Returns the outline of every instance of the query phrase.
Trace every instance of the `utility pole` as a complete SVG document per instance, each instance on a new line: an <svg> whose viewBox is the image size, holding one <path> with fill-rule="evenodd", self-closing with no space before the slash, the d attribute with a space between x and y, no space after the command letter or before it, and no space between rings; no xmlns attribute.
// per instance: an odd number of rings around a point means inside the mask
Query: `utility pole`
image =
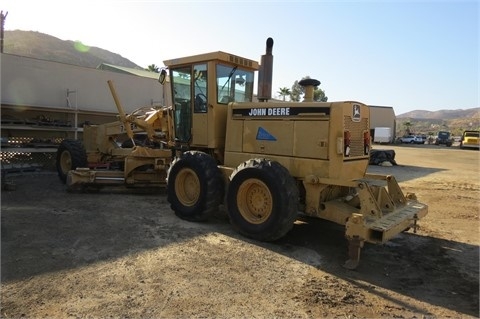
<svg viewBox="0 0 480 319"><path fill-rule="evenodd" d="M8 12L7 11L4 15L3 10L1 11L0 12L0 53L3 53L4 43L4 28L5 20L8 14Z"/></svg>

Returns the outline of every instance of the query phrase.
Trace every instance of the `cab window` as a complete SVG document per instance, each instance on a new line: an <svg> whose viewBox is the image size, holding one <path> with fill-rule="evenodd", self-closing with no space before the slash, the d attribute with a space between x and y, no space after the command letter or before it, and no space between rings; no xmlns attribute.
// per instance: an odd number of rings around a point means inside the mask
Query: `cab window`
<svg viewBox="0 0 480 319"><path fill-rule="evenodd" d="M207 86L207 64L199 64L194 66L193 74L194 82L194 113L207 113L207 91L208 93Z"/></svg>
<svg viewBox="0 0 480 319"><path fill-rule="evenodd" d="M191 137L191 122L192 118L191 109L191 97L192 93L191 76L191 68L189 67L180 68L171 70L171 75L173 98L175 109L174 115L175 119L175 135L178 140L182 142L188 142Z"/></svg>
<svg viewBox="0 0 480 319"><path fill-rule="evenodd" d="M244 70L236 66L218 64L216 69L217 79L217 103L222 104L227 104L230 102L251 102L253 97L253 87L254 75L252 71Z"/></svg>

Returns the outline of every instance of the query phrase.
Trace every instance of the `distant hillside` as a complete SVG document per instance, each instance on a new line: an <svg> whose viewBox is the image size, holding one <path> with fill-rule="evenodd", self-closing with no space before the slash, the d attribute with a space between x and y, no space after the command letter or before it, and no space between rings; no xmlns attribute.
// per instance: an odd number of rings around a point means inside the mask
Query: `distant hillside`
<svg viewBox="0 0 480 319"><path fill-rule="evenodd" d="M397 116L397 125L396 132L397 136L402 136L405 132L407 127L406 123L410 124L409 128L412 133L432 134L435 135L438 131L443 130L449 131L456 135L461 135L464 130L469 129L480 130L480 107L475 107L477 108L450 110L429 111L417 110L402 114Z"/></svg>
<svg viewBox="0 0 480 319"><path fill-rule="evenodd" d="M87 47L74 41L65 41L49 35L33 31L27 31L15 30L13 31L5 31L4 36L4 53L6 53L47 60L86 67L95 68L102 63L106 63L131 68L144 69L131 61L115 53L95 47Z"/></svg>
<svg viewBox="0 0 480 319"><path fill-rule="evenodd" d="M446 110L433 111L417 110L413 111L402 114L397 116L397 118L402 118L425 119L441 119L445 120L449 119L468 118L480 117L480 107L468 109Z"/></svg>

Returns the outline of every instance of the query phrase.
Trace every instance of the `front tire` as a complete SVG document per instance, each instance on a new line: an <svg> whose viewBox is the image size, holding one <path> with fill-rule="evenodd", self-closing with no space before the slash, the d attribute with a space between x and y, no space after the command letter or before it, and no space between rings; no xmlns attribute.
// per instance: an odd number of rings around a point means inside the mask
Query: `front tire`
<svg viewBox="0 0 480 319"><path fill-rule="evenodd" d="M297 209L299 194L295 181L284 167L277 162L264 159L252 159L242 164L232 173L227 194L227 208L231 224L238 232L247 237L262 241L273 241L282 237L290 231L297 216Z"/></svg>
<svg viewBox="0 0 480 319"><path fill-rule="evenodd" d="M205 153L197 151L189 151L173 161L167 176L167 197L172 209L178 217L190 221L206 221L218 208L223 198L224 190L224 182L220 171L218 168L214 158Z"/></svg>
<svg viewBox="0 0 480 319"><path fill-rule="evenodd" d="M87 157L86 152L81 142L77 140L66 139L61 142L58 148L56 158L56 167L58 175L60 179L63 183L66 183L68 173L70 170L74 170L79 167L88 167Z"/></svg>

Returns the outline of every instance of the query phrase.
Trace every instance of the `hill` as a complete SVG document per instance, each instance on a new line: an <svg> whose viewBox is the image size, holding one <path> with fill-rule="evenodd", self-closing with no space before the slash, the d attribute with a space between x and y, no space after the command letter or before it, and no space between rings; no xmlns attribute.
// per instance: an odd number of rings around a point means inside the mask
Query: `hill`
<svg viewBox="0 0 480 319"><path fill-rule="evenodd" d="M397 118L403 118L424 119L441 119L446 120L450 119L467 118L473 118L476 117L477 119L480 115L480 107L468 109L444 110L435 111L417 110L413 111L402 114L397 116Z"/></svg>
<svg viewBox="0 0 480 319"><path fill-rule="evenodd" d="M43 33L32 31L27 31L15 30L13 31L5 31L4 38L4 53L12 54L34 58L47 60L86 67L95 68L102 63L115 64L113 65L139 69L145 69L118 54L99 48L86 46L78 42L67 40L62 40L52 36Z"/></svg>
<svg viewBox="0 0 480 319"><path fill-rule="evenodd" d="M438 131L443 130L449 131L456 135L461 135L464 130L469 129L480 130L480 107L475 107L477 108L450 110L429 111L419 110L413 111L396 116L397 121L396 136L403 136L408 126L411 132L420 134L435 135Z"/></svg>

